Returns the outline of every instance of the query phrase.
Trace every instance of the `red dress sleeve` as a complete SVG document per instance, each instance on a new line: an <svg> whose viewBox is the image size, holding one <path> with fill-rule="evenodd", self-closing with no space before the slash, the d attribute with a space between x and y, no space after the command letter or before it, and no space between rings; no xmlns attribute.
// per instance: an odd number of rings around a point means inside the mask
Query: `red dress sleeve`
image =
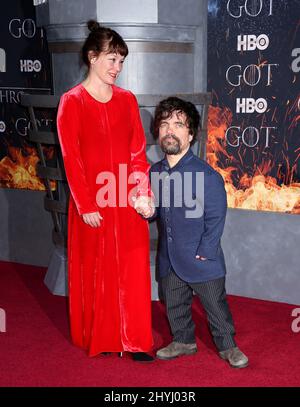
<svg viewBox="0 0 300 407"><path fill-rule="evenodd" d="M62 152L66 174L71 193L75 203L79 215L98 211L99 209L91 195L89 187L86 180L85 171L81 156L79 141L79 136L81 129L79 104L77 99L71 96L64 94L61 99L58 110L57 123L58 134Z"/></svg>
<svg viewBox="0 0 300 407"><path fill-rule="evenodd" d="M131 156L130 168L130 172L133 176L136 183L137 197L142 196L152 196L151 188L149 181L149 174L150 166L147 161L146 154L146 140L140 116L138 104L135 96L132 94L133 128L130 148Z"/></svg>

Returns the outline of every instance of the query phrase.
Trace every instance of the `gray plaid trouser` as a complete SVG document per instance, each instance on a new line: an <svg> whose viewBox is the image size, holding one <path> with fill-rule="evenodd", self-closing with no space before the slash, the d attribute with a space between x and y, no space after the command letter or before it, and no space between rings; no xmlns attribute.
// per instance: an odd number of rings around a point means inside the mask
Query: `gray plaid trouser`
<svg viewBox="0 0 300 407"><path fill-rule="evenodd" d="M167 314L173 336L174 341L182 343L195 343L195 325L192 318L191 306L193 297L193 291L197 294L206 312L210 329L215 345L220 352L236 346L234 339L235 331L232 316L226 299L225 282L225 277L201 283L189 283L181 280L172 269L167 276L162 279L162 288L167 310Z"/></svg>

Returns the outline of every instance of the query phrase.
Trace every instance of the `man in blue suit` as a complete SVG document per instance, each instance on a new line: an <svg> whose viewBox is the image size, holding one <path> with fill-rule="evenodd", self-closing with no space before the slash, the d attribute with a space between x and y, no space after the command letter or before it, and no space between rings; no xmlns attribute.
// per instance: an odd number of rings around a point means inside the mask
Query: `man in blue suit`
<svg viewBox="0 0 300 407"><path fill-rule="evenodd" d="M248 366L248 359L237 346L234 339L235 332L231 313L226 299L225 284L225 263L220 241L223 231L227 207L226 194L222 177L205 162L194 155L190 147L195 140L199 125L200 117L196 107L191 103L175 97L171 97L160 102L156 108L154 120L154 129L165 158L151 167L151 184L155 199L156 210L152 219L157 218L159 231L158 258L158 266L168 318L173 336L173 341L166 347L157 351L157 358L167 360L197 352L197 348L191 311L193 292L197 294L205 309L213 338L221 358L228 361L232 367L242 368Z"/></svg>

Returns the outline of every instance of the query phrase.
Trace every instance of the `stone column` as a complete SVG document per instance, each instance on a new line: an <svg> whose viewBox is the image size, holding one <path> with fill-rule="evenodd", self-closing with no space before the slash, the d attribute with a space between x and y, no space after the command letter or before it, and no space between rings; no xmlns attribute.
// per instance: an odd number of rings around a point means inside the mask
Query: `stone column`
<svg viewBox="0 0 300 407"><path fill-rule="evenodd" d="M84 70L80 62L79 52L88 32L85 21L92 18L118 31L124 38L128 44L130 52L119 80L119 85L129 89L138 94L163 94L200 92L206 90L206 36L207 0L141 0L70 0L66 1L50 0L37 6L37 25L45 27L52 59L54 94L60 94L83 79Z"/></svg>

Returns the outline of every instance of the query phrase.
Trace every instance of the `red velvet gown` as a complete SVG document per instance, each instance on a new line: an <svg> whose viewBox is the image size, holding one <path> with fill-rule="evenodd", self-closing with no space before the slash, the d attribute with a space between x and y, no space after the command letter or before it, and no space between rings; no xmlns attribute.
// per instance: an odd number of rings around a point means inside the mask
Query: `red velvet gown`
<svg viewBox="0 0 300 407"><path fill-rule="evenodd" d="M93 356L101 352L138 351L149 351L153 343L151 327L151 290L148 223L130 206L125 203L119 200L119 186L133 188L123 176L119 176L119 164L126 166L128 174L133 174L138 190L138 195L149 194L148 187L136 173L148 174L149 168L145 153L145 138L139 114L136 98L131 92L113 86L113 96L109 102L102 103L93 98L80 83L63 95L60 102L57 119L59 138L63 155L66 173L71 192L69 207L68 232L69 307L70 311L71 334L74 344L87 350L89 355ZM116 205L103 207L96 198L97 192L105 183L96 184L97 175L104 171L114 174L116 181ZM99 228L93 228L83 222L81 214L99 211L103 219Z"/></svg>

